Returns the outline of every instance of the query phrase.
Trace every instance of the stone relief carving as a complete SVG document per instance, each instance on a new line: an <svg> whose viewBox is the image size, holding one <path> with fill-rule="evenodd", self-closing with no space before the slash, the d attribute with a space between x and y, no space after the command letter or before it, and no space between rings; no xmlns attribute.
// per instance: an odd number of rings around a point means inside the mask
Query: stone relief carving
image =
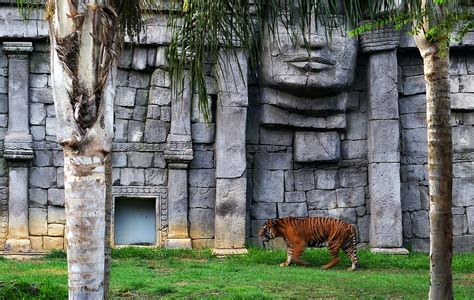
<svg viewBox="0 0 474 300"><path fill-rule="evenodd" d="M347 89L351 87L354 79L358 46L357 39L348 37L342 27L343 20L339 11L334 11L335 24L340 27L334 28L331 39L324 33L321 24L316 32L313 25L312 32L304 33L308 43L306 48L302 32L295 32L296 28L289 19L289 33L282 22L278 24L278 29L274 35L267 30L266 38L262 42L262 57L259 72L261 91L261 124L266 127L285 127L326 132L310 136L295 132L295 152L295 162L336 161L340 159L340 143L338 131L344 130L346 126L345 112L347 105ZM334 148L328 158L311 156L307 149L312 145L326 141L322 148ZM296 43L291 42L296 35Z"/></svg>

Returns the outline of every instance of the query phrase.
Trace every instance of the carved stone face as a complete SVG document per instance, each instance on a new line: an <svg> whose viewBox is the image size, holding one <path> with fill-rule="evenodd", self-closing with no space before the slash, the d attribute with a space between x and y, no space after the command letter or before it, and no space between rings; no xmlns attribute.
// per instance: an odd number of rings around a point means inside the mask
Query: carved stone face
<svg viewBox="0 0 474 300"><path fill-rule="evenodd" d="M317 97L339 93L346 89L352 84L356 65L357 47L357 39L348 37L345 33L343 28L335 28L331 38L327 38L319 25L319 32L306 33L310 49L305 48L302 33L297 34L297 42L294 46L291 40L292 32L287 33L283 24L279 24L279 29L275 36L270 32L266 32L262 45L262 57L259 73L263 85L286 91L291 94L307 97ZM341 26L342 18L335 13L334 18Z"/></svg>

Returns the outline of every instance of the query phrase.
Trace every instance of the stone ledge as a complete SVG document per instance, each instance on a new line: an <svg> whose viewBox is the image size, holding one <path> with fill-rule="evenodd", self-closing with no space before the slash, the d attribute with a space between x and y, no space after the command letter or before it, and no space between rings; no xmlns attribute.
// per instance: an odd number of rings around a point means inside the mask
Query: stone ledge
<svg viewBox="0 0 474 300"><path fill-rule="evenodd" d="M15 253L7 251L0 251L0 257L3 257L7 259L24 260L40 259L47 255L50 252L40 252L42 251L37 252L17 253Z"/></svg>
<svg viewBox="0 0 474 300"><path fill-rule="evenodd" d="M394 255L408 255L409 253L409 251L407 249L403 248L372 248L369 250L373 253L387 254Z"/></svg>
<svg viewBox="0 0 474 300"><path fill-rule="evenodd" d="M11 54L11 53L15 54L28 53L33 51L33 46L32 42L3 42L3 51L7 54Z"/></svg>
<svg viewBox="0 0 474 300"><path fill-rule="evenodd" d="M249 253L247 252L249 251L245 248L240 248L222 249L214 248L213 251L213 255L220 257L231 255L241 255Z"/></svg>
<svg viewBox="0 0 474 300"><path fill-rule="evenodd" d="M190 238L183 238L179 239L167 239L164 244L165 248L170 249L192 249L192 242Z"/></svg>

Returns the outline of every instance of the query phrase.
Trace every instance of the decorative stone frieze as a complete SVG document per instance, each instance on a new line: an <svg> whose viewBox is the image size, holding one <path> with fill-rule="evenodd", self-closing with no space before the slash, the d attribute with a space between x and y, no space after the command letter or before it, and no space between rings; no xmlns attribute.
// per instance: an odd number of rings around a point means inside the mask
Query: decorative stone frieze
<svg viewBox="0 0 474 300"><path fill-rule="evenodd" d="M391 28L386 29L381 29L370 31L365 32L360 35L359 40L360 50L364 53L369 53L373 52L390 50L395 49L399 46L401 34L400 30L398 30Z"/></svg>

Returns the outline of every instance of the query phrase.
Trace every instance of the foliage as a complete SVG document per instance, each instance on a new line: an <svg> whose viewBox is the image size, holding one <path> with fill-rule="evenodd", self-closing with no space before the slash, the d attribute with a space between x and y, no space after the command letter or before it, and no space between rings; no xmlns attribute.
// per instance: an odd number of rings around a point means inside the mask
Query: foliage
<svg viewBox="0 0 474 300"><path fill-rule="evenodd" d="M318 267L330 260L327 249L308 249L303 258L312 265L307 268L298 266L286 268L282 268L277 265L285 259L286 253L281 250L269 250L250 248L248 255L227 257L223 259L212 256L210 250L178 250L139 248L128 248L114 249L112 253L114 260L112 265L110 290L111 298L131 297L136 298L259 298L267 299L284 298L401 298L420 299L426 297L429 274L429 258L427 254L415 253L405 256L374 254L366 250L359 251L362 269L356 272L348 272L349 260L341 254L342 261L332 270L323 270ZM8 260L0 261L0 299L49 299L67 299L67 265L64 257L43 260L21 261ZM474 279L471 274L474 267L474 253L455 255L453 261L455 299L468 299L474 292Z"/></svg>
<svg viewBox="0 0 474 300"><path fill-rule="evenodd" d="M45 257L45 259L49 260L50 259L64 259L64 261L67 257L67 255L66 251L62 250L51 250Z"/></svg>

